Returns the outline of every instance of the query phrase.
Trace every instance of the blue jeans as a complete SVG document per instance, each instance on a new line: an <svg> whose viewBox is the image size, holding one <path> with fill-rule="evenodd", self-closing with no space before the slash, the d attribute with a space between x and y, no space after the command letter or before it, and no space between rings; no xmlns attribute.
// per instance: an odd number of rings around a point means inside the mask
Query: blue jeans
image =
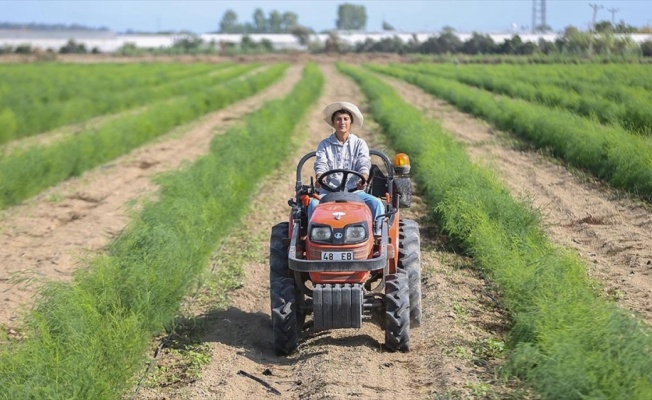
<svg viewBox="0 0 652 400"><path fill-rule="evenodd" d="M358 190L352 193L354 193L362 198L365 203L371 211L373 217L376 222L376 228L374 234L379 235L381 234L382 218L378 218L385 213L385 208L381 200L378 198L361 190ZM310 221L313 211L319 202L319 199L312 198L310 203L308 207L308 220Z"/></svg>

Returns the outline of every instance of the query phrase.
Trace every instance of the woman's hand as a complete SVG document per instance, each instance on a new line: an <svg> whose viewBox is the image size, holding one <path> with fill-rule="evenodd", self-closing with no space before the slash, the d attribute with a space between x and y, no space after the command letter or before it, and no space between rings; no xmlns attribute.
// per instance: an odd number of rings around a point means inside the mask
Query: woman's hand
<svg viewBox="0 0 652 400"><path fill-rule="evenodd" d="M368 180L369 180L369 175L365 173L362 173L363 178L364 176L364 180L362 179L358 180L357 185L357 189L359 190L363 190L366 188Z"/></svg>

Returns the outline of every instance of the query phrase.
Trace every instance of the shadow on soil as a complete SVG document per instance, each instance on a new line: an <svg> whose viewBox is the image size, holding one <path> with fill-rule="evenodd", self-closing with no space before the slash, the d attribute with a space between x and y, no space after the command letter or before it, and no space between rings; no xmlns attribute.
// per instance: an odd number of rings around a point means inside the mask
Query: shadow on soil
<svg viewBox="0 0 652 400"><path fill-rule="evenodd" d="M300 333L300 351L288 357L277 356L273 348L273 337L270 318L267 314L260 312L246 312L234 307L230 307L225 310L215 310L196 318L179 321L179 326L184 328L177 329L177 335L186 338L185 343L192 342L216 342L241 350L236 353L260 364L290 365L329 352L321 349L329 345L350 348L366 347L377 350L382 347L380 343L370 335L362 334L355 330L350 330L345 337L333 337L330 331L315 332L310 328Z"/></svg>

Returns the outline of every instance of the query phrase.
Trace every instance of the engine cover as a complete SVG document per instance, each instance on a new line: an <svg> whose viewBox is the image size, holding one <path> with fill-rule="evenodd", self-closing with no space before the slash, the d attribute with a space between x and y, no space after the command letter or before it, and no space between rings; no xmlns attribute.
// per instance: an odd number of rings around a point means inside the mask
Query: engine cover
<svg viewBox="0 0 652 400"><path fill-rule="evenodd" d="M314 327L315 331L342 328L360 328L362 323L363 305L363 288L361 284L317 284L313 291L313 299Z"/></svg>

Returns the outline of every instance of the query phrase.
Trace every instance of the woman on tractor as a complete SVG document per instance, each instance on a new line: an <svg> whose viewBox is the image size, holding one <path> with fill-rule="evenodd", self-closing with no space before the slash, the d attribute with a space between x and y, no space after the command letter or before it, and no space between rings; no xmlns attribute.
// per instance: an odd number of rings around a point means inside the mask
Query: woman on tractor
<svg viewBox="0 0 652 400"><path fill-rule="evenodd" d="M364 180L351 175L346 185L346 189L360 196L371 210L375 223L374 235L379 235L382 223L381 217L384 213L384 206L380 199L364 191L371 166L369 148L365 140L350 132L352 126L358 129L362 127L364 119L358 107L348 102L335 102L327 106L322 112L325 122L334 129L333 133L321 141L317 147L314 168L315 176L317 180L316 187L320 189L319 177L326 172L335 169L344 169L356 171L363 176ZM314 209L320 201L313 198L308 208L308 217L310 218ZM337 173L329 176L329 183L336 187L340 184Z"/></svg>

